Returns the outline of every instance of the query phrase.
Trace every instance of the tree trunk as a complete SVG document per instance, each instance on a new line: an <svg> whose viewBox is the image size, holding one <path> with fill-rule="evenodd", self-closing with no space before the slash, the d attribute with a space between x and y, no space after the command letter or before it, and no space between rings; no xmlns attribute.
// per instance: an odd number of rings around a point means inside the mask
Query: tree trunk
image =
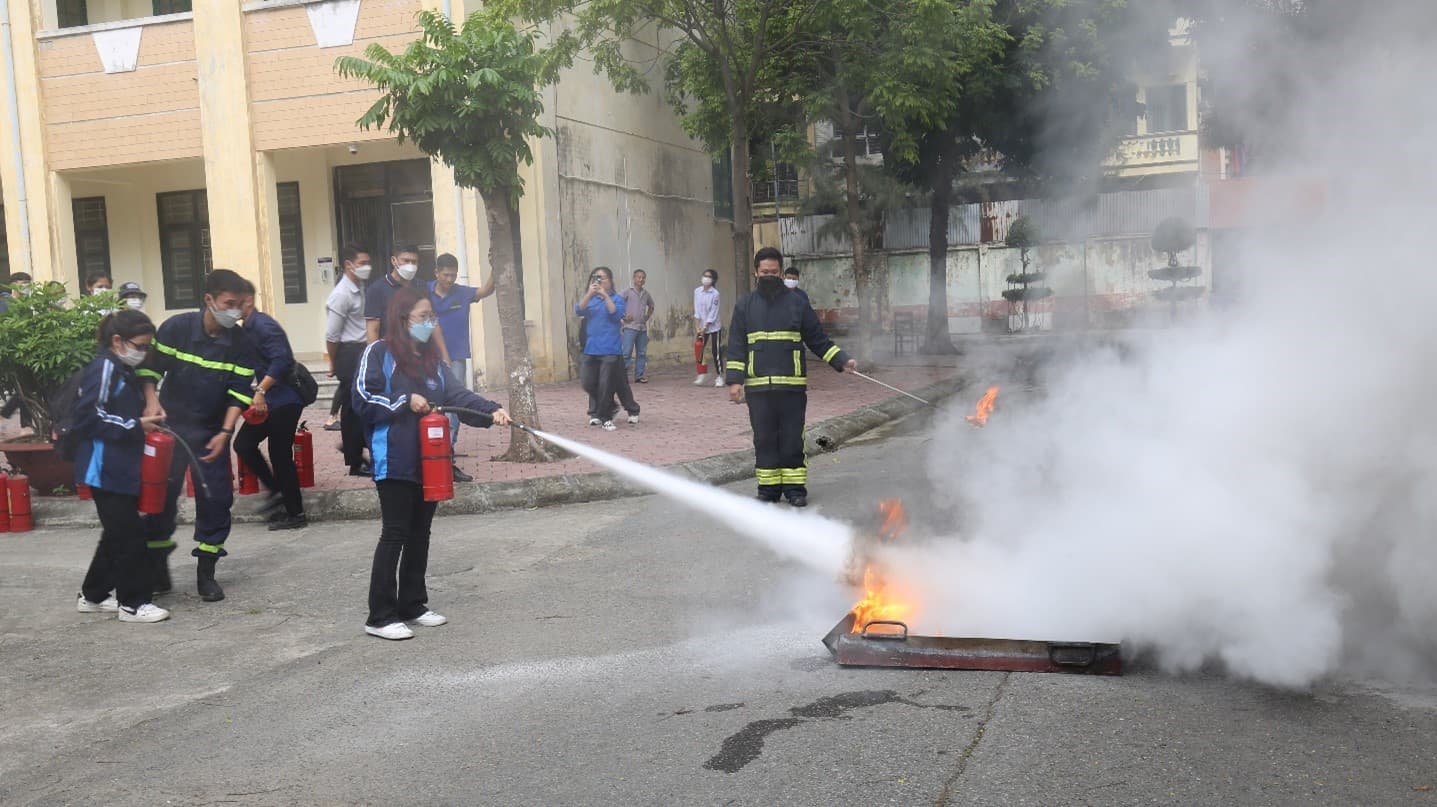
<svg viewBox="0 0 1437 807"><path fill-rule="evenodd" d="M515 421L535 429L541 429L533 378L534 374L523 318L521 291L516 268L510 201L506 193L482 193L489 232L491 270L495 276L496 294L508 387L508 410ZM509 450L495 459L517 462L541 462L557 458L546 445L520 429L512 429Z"/></svg>
<svg viewBox="0 0 1437 807"><path fill-rule="evenodd" d="M735 288L737 295L744 295L752 289L751 274L751 263L755 250L753 235L753 217L749 178L751 157L750 156L746 116L739 114L732 117L730 136L731 146L731 192L733 204L733 230L732 234L734 254Z"/></svg>
<svg viewBox="0 0 1437 807"><path fill-rule="evenodd" d="M858 182L855 121L844 98L840 100L839 108L843 133L843 145L847 226L852 252L856 296L858 304L858 344L855 356L860 363L867 365L871 362L873 354L873 320L874 296L870 290L870 273L866 261L866 246L861 227L861 202Z"/></svg>
<svg viewBox="0 0 1437 807"><path fill-rule="evenodd" d="M950 334L947 287L947 262L949 247L947 231L951 207L952 187L956 156L952 147L945 147L940 154L933 177L929 244L930 282L925 339L919 351L931 354L952 354L957 352Z"/></svg>

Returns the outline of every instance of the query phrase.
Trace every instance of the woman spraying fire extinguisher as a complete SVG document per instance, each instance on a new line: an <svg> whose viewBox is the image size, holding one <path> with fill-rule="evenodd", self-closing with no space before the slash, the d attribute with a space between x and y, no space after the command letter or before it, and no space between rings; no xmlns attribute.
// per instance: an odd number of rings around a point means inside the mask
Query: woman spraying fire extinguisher
<svg viewBox="0 0 1437 807"><path fill-rule="evenodd" d="M420 419L435 406L455 406L477 412L458 412L461 421L472 426L510 425L510 416L501 406L453 383L441 367L438 350L430 339L438 322L429 300L406 288L397 291L387 310L385 338L369 345L363 353L356 374L352 401L356 414L362 419L372 459L373 476L381 506L382 530L372 565L366 634L392 640L412 638L410 623L432 628L446 623L448 619L428 608L425 581L431 526L437 503L424 500L420 452Z"/></svg>
<svg viewBox="0 0 1437 807"><path fill-rule="evenodd" d="M152 603L152 581L147 561L144 531L138 510L141 485L141 466L146 444L145 434L153 431L164 416L141 417L145 406L144 389L132 371L149 353L155 332L153 322L141 311L127 309L105 316L98 329L99 355L84 369L72 411L76 482L89 486L102 528L100 539L81 588L76 608L82 613L117 613L120 622L155 623L169 618L171 612Z"/></svg>

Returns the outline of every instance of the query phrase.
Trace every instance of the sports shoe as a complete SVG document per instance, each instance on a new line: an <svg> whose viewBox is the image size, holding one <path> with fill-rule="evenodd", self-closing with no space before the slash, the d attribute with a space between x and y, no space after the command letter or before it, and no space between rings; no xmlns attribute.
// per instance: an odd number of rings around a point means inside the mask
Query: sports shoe
<svg viewBox="0 0 1437 807"><path fill-rule="evenodd" d="M644 384L649 382L646 376L642 376L635 379L636 383Z"/></svg>
<svg viewBox="0 0 1437 807"><path fill-rule="evenodd" d="M599 418L591 417L588 421L588 426L600 426L602 422Z"/></svg>
<svg viewBox="0 0 1437 807"><path fill-rule="evenodd" d="M608 420L603 422L602 426L603 430L612 432L616 430L616 427L612 420Z"/></svg>
<svg viewBox="0 0 1437 807"><path fill-rule="evenodd" d="M454 482L459 483L467 483L473 481L473 477L460 469L457 465L452 465L452 477Z"/></svg>
<svg viewBox="0 0 1437 807"><path fill-rule="evenodd" d="M726 386L724 382L724 378L721 376L715 377L714 387L722 387Z"/></svg>
<svg viewBox="0 0 1437 807"><path fill-rule="evenodd" d="M447 617L428 609L425 613L414 619L406 621L410 625L417 625L425 627L437 627L447 623Z"/></svg>
<svg viewBox="0 0 1437 807"><path fill-rule="evenodd" d="M170 611L150 603L146 603L135 609L124 607L119 607L118 619L122 622L145 623L153 623L163 621L170 618Z"/></svg>
<svg viewBox="0 0 1437 807"><path fill-rule="evenodd" d="M636 415L629 415L627 419L627 423L631 425L638 425L640 421L639 420L639 415L635 414Z"/></svg>
<svg viewBox="0 0 1437 807"><path fill-rule="evenodd" d="M401 621L382 626L365 626L365 632L369 635L395 641L409 639L414 636L413 631Z"/></svg>
<svg viewBox="0 0 1437 807"><path fill-rule="evenodd" d="M693 384L697 386L701 386L707 382L707 374L699 374L696 378Z"/></svg>
<svg viewBox="0 0 1437 807"><path fill-rule="evenodd" d="M297 515L291 516L281 513L282 517L276 520L272 520L268 527L268 531L278 531L302 529L308 526L308 521L306 516L302 513Z"/></svg>
<svg viewBox="0 0 1437 807"><path fill-rule="evenodd" d="M77 611L80 613L113 613L119 610L119 605L117 600L113 595L108 597L103 601L98 603L92 602L86 599L83 594L80 594L77 602Z"/></svg>

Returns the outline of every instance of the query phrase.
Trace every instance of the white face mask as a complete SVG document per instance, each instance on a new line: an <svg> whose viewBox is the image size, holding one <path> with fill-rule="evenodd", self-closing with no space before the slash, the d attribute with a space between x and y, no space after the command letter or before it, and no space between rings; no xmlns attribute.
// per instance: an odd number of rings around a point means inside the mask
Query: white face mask
<svg viewBox="0 0 1437 807"><path fill-rule="evenodd" d="M369 264L364 265L358 265L353 267L353 272L356 278L362 281L369 279L372 268Z"/></svg>
<svg viewBox="0 0 1437 807"><path fill-rule="evenodd" d="M704 287L708 287L712 286L713 282L712 278L704 275L701 279L701 283Z"/></svg>
<svg viewBox="0 0 1437 807"><path fill-rule="evenodd" d="M785 286L791 289L797 288L799 285L799 279L787 278L784 281Z"/></svg>
<svg viewBox="0 0 1437 807"><path fill-rule="evenodd" d="M398 265L396 271L402 279L406 281L412 280L417 273L418 267L414 264L407 263Z"/></svg>
<svg viewBox="0 0 1437 807"><path fill-rule="evenodd" d="M124 345L123 350L118 356L121 362L130 367L135 367L142 363L146 356L146 352Z"/></svg>
<svg viewBox="0 0 1437 807"><path fill-rule="evenodd" d="M235 327L243 316L243 312L239 309L218 309L211 306L210 311L215 320L222 328L229 329Z"/></svg>
<svg viewBox="0 0 1437 807"><path fill-rule="evenodd" d="M144 300L141 298L135 297L125 298L125 303L127 307L134 310L138 310L142 308L144 304Z"/></svg>

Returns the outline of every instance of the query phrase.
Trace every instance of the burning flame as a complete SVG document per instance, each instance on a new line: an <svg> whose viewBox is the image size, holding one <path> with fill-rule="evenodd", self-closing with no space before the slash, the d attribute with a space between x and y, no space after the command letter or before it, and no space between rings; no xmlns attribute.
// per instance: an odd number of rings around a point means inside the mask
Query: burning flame
<svg viewBox="0 0 1437 807"><path fill-rule="evenodd" d="M865 597L853 607L852 612L855 618L852 632L857 633L870 623L877 620L905 621L913 609L911 604L892 598L887 590L886 582L873 565L869 563L864 572L864 581Z"/></svg>
<svg viewBox="0 0 1437 807"><path fill-rule="evenodd" d="M904 621L913 611L912 605L891 591L880 566L868 559L863 566L862 584L865 595L851 610L855 621L851 632L860 633L870 622L887 620ZM891 543L904 533L908 526L908 518L901 500L894 498L881 501L878 508L883 519L878 529L878 540L883 543ZM873 632L880 633L885 632L880 628Z"/></svg>
<svg viewBox="0 0 1437 807"><path fill-rule="evenodd" d="M995 407L996 399L1000 388L996 385L988 388L984 395L978 401L974 415L966 416L966 421L976 427L982 427L986 424Z"/></svg>

